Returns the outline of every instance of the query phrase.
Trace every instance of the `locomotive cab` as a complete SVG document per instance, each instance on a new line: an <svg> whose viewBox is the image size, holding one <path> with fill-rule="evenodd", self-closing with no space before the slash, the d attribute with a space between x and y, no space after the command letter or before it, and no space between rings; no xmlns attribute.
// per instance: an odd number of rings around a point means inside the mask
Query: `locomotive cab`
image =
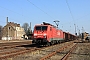
<svg viewBox="0 0 90 60"><path fill-rule="evenodd" d="M48 26L44 25L38 25L34 27L34 35L33 33L34 37L33 35L34 39L34 42L38 44L45 44L47 41L47 34Z"/></svg>

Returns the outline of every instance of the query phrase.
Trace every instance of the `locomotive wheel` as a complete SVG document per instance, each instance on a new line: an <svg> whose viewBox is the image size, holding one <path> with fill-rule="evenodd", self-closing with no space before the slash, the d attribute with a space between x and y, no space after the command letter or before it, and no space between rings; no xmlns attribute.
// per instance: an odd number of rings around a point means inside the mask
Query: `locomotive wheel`
<svg viewBox="0 0 90 60"><path fill-rule="evenodd" d="M51 45L54 45L54 43L55 42L51 41Z"/></svg>
<svg viewBox="0 0 90 60"><path fill-rule="evenodd" d="M54 44L56 44L56 41L53 41Z"/></svg>
<svg viewBox="0 0 90 60"><path fill-rule="evenodd" d="M50 46L50 44L51 43L47 42L46 46Z"/></svg>
<svg viewBox="0 0 90 60"><path fill-rule="evenodd" d="M57 44L59 44L59 41L57 41Z"/></svg>
<svg viewBox="0 0 90 60"><path fill-rule="evenodd" d="M61 42L59 39L58 43L60 44Z"/></svg>

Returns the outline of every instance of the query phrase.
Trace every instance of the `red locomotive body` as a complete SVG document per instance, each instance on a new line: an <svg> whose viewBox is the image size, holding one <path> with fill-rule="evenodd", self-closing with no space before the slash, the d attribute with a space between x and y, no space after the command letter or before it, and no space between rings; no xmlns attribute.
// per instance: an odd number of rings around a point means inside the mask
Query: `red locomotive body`
<svg viewBox="0 0 90 60"><path fill-rule="evenodd" d="M69 34L65 32L63 32L63 31L58 29L54 26L48 23L43 22L43 24L39 25L35 25L33 33L34 41L35 43L40 44L51 44L60 43L62 41L69 40L71 34Z"/></svg>
<svg viewBox="0 0 90 60"><path fill-rule="evenodd" d="M39 25L35 25L33 34L34 36L33 35L34 39L35 44L36 43L40 43L44 44L45 42L45 44L49 43L52 44L50 43L54 44L52 43L57 43L61 41L62 39L63 41L64 34L63 36L63 31L61 30L59 30L54 26L48 23L46 23L44 22L43 24Z"/></svg>

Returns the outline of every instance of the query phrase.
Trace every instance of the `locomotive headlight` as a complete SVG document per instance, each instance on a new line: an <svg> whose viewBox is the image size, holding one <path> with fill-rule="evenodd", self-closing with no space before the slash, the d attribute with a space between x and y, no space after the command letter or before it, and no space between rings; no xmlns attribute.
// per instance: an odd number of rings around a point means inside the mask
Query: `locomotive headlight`
<svg viewBox="0 0 90 60"><path fill-rule="evenodd" d="M34 36L37 36L37 34L34 34Z"/></svg>
<svg viewBox="0 0 90 60"><path fill-rule="evenodd" d="M45 37L47 34L44 34Z"/></svg>
<svg viewBox="0 0 90 60"><path fill-rule="evenodd" d="M47 36L47 34L44 34L44 38L48 37Z"/></svg>

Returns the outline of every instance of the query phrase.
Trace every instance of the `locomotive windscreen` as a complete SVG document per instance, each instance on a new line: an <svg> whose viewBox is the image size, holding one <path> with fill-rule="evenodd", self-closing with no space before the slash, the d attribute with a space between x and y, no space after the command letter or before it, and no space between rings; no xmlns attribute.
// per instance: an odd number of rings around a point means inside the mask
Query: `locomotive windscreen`
<svg viewBox="0 0 90 60"><path fill-rule="evenodd" d="M36 30L47 30L47 26L36 26Z"/></svg>

